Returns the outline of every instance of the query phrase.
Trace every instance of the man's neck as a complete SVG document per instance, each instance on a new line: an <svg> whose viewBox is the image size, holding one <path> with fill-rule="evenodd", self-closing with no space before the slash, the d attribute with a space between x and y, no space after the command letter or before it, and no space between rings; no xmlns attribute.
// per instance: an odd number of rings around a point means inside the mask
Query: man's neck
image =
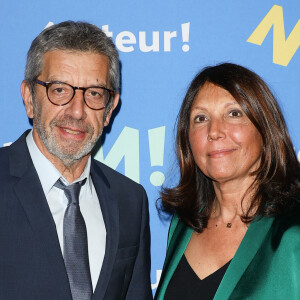
<svg viewBox="0 0 300 300"><path fill-rule="evenodd" d="M56 157L47 157L46 155L47 158L57 169L64 177L70 183L71 183L80 177L84 170L90 155L90 154L87 155L79 160L74 161L71 166L66 166L61 160Z"/></svg>

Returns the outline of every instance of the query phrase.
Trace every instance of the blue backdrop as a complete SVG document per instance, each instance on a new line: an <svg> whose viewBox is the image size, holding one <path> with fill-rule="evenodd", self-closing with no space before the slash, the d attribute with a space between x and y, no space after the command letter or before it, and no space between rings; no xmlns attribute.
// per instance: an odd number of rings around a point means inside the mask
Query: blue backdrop
<svg viewBox="0 0 300 300"><path fill-rule="evenodd" d="M281 0L226 0L145 1L119 0L103 1L98 0L80 1L68 0L36 1L3 0L1 4L0 18L1 34L0 63L0 95L1 127L0 144L5 146L17 139L25 129L30 127L19 91L24 72L26 53L32 41L45 26L65 20L81 20L96 24L112 36L119 50L122 67L122 88L120 109L115 116L111 130L106 136L103 145L97 153L96 158L143 185L146 189L149 199L152 239L152 272L151 277L153 290L156 288L165 253L168 222L163 222L159 219L155 208L155 204L161 184L174 185L178 178L178 171L174 154L174 125L179 108L187 87L194 75L204 66L221 62L234 62L245 66L257 72L270 86L277 97L285 116L297 153L300 149L299 119L300 69L300 54L298 50L300 42L300 0L285 1Z"/></svg>

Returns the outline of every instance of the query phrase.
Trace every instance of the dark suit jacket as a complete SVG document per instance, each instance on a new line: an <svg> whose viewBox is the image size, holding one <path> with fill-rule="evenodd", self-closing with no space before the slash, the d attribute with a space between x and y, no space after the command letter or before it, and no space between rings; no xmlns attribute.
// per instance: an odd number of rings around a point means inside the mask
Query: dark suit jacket
<svg viewBox="0 0 300 300"><path fill-rule="evenodd" d="M72 299L67 276L54 222L25 141L27 131L12 146L0 148L0 300L7 300L65 300ZM150 240L148 206L147 198L143 188L129 179L104 165L92 159L91 170L91 175L99 200L107 232L105 257L98 282L92 299L119 300L123 299L137 300L152 299L150 279Z"/></svg>
<svg viewBox="0 0 300 300"><path fill-rule="evenodd" d="M277 218L263 218L251 222L246 234L239 247L226 272L215 295L214 300L239 299L268 300L266 299L279 300L285 299L294 300L300 299L300 205L297 203L292 211ZM163 300L167 287L182 256L190 240L193 230L182 223L175 214L170 227L167 253L160 281L155 296L155 300Z"/></svg>

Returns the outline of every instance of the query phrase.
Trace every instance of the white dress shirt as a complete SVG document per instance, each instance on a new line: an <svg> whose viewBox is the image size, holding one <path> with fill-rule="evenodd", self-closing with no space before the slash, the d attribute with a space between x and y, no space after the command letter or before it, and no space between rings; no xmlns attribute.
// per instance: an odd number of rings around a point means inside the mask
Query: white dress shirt
<svg viewBox="0 0 300 300"><path fill-rule="evenodd" d="M90 156L84 170L80 177L73 182L77 182L87 178L86 184L82 186L79 198L80 210L85 221L87 232L89 261L93 290L95 290L104 258L106 241L106 230L98 198L90 175L91 158ZM66 186L70 184L55 167L42 153L37 146L33 138L32 131L31 131L26 138L27 145L35 168L37 172L45 195L51 212L56 225L57 234L62 253L63 253L63 224L64 214L67 207L68 201L63 190L53 186L60 177Z"/></svg>

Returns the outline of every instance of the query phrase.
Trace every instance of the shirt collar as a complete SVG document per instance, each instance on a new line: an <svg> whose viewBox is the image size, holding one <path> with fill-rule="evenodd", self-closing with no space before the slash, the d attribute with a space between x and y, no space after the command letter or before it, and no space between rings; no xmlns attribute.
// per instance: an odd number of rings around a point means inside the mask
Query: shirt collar
<svg viewBox="0 0 300 300"><path fill-rule="evenodd" d="M39 149L36 144L33 137L32 129L27 136L26 141L32 161L37 172L45 195L49 193L56 181L61 178L66 185L70 184L56 168L44 155ZM92 184L90 174L91 161L91 157L89 157L84 170L79 178L73 182L77 182L87 178L86 184L89 186L90 190L92 190Z"/></svg>

